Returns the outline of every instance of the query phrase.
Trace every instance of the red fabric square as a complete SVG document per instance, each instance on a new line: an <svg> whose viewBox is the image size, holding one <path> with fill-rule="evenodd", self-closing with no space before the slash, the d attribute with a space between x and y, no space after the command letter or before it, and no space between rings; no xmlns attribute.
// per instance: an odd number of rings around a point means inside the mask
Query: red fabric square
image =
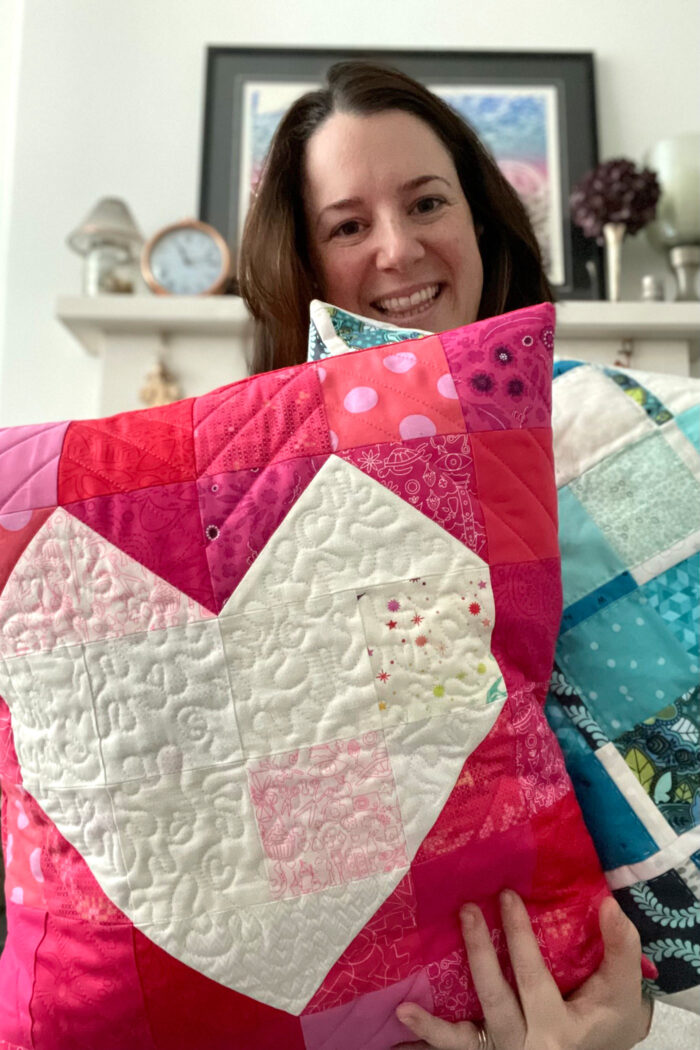
<svg viewBox="0 0 700 1050"><path fill-rule="evenodd" d="M73 422L68 426L58 469L58 503L62 504L103 494L131 491L151 486L195 479L192 428L192 398L177 403L135 412L127 412L103 419Z"/></svg>
<svg viewBox="0 0 700 1050"><path fill-rule="evenodd" d="M194 410L194 436L198 476L209 475L247 468L256 468L273 462L307 455L325 454L331 451L324 405L315 371L304 366L258 375L251 379L228 386L196 399Z"/></svg>
<svg viewBox="0 0 700 1050"><path fill-rule="evenodd" d="M476 469L477 491L482 504L486 526L489 562L492 566L503 563L558 557L557 510L557 496L553 473L551 430L487 431L470 436Z"/></svg>
<svg viewBox="0 0 700 1050"><path fill-rule="evenodd" d="M238 993L208 978L169 955L138 931L134 930L135 955L154 1046L169 1050L191 1050L195 1047L213 1050L306 1050L299 1018ZM141 1044L124 1044L123 1050L129 1045L142 1050ZM144 1050L151 1047L151 1042L144 1044Z"/></svg>

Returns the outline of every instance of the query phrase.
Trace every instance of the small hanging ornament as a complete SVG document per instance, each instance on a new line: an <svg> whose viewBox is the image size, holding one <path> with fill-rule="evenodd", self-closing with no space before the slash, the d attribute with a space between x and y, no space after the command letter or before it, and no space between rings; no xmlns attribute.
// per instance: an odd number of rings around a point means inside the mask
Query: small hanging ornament
<svg viewBox="0 0 700 1050"><path fill-rule="evenodd" d="M145 383L140 392L140 399L147 407L154 407L166 405L181 399L182 392L180 387L164 366L163 361L159 360L151 371L147 374Z"/></svg>

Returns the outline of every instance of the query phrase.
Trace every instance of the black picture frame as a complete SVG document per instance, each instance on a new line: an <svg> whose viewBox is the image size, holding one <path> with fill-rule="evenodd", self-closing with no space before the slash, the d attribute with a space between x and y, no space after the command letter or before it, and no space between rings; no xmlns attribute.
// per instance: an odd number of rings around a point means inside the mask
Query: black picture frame
<svg viewBox="0 0 700 1050"><path fill-rule="evenodd" d="M549 101L550 155L558 159L548 167L548 178L552 240L557 242L557 279L552 280L558 299L604 299L603 257L600 248L571 223L568 202L571 188L582 175L598 164L598 148L593 55L589 52L530 52L248 48L215 46L207 49L204 121L202 148L199 217L221 232L236 257L239 238L244 99L247 85L262 85L277 90L293 83L320 83L328 66L343 59L358 58L388 63L432 87L439 83L458 97L460 90L542 93Z"/></svg>

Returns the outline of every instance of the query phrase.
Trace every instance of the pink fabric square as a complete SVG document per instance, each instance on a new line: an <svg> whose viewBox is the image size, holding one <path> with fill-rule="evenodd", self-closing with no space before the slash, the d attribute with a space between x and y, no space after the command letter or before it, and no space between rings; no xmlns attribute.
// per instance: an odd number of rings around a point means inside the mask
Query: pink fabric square
<svg viewBox="0 0 700 1050"><path fill-rule="evenodd" d="M255 376L251 379L228 386L196 399L193 412L196 469L199 476L262 466L271 462L309 455L328 454L331 450L325 411L317 376L314 370L303 366Z"/></svg>
<svg viewBox="0 0 700 1050"><path fill-rule="evenodd" d="M66 510L167 582L213 612L217 611L211 584L199 509L199 502L196 482L182 482L129 492L98 496L88 500L66 505Z"/></svg>
<svg viewBox="0 0 700 1050"><path fill-rule="evenodd" d="M96 1050L124 1050L132 1047L141 1050L155 1050L144 1009L142 988L136 965L133 939L134 931L130 924L109 926L48 914L46 918L46 933L36 953L35 980L31 1006L34 1050Z"/></svg>
<svg viewBox="0 0 700 1050"><path fill-rule="evenodd" d="M321 381L334 450L342 450L378 442L391 442L430 437L440 434L465 433L465 425L457 394L439 337L433 336L400 344L400 348L389 346L325 359L322 365L315 366Z"/></svg>
<svg viewBox="0 0 700 1050"><path fill-rule="evenodd" d="M486 545L486 531L483 510L477 494L473 455L467 434L451 434L407 441L401 446L385 444L368 445L363 448L345 451L340 455L415 507L468 547L483 557Z"/></svg>
<svg viewBox="0 0 700 1050"><path fill-rule="evenodd" d="M554 305L546 303L479 322L469 326L444 333L440 336L469 432L542 427L550 426L552 355L554 340Z"/></svg>
<svg viewBox="0 0 700 1050"><path fill-rule="evenodd" d="M491 566L491 577L497 612L492 639L492 651L500 666L509 692L533 681L541 687L540 699L544 699L551 672L551 641L559 627L561 603L561 583L560 564L558 559L543 560Z"/></svg>
<svg viewBox="0 0 700 1050"><path fill-rule="evenodd" d="M408 862L394 780L386 747L381 733L371 732L359 739L335 741L253 761L248 766L249 785L262 845L268 859L268 871L272 892L276 898L296 896L407 866Z"/></svg>
<svg viewBox="0 0 700 1050"><path fill-rule="evenodd" d="M524 688L513 693L511 698L513 726L515 730L516 750L516 765L519 783L529 814L535 814L554 805L571 791L571 782L567 773L562 752L533 689Z"/></svg>
<svg viewBox="0 0 700 1050"><path fill-rule="evenodd" d="M33 799L21 785L4 784L6 803L3 807L5 858L5 891L7 899L18 905L43 909L46 903L44 893L44 875L42 869L43 825L47 821Z"/></svg>
<svg viewBox="0 0 700 1050"><path fill-rule="evenodd" d="M458 918L460 908L467 902L475 902L481 906L490 925L495 922L495 900L500 890L510 887L527 899L532 891L537 851L536 841L531 824L520 824L500 833L494 830L489 835L455 850L412 865L418 905L418 919L426 962L438 960L464 947Z"/></svg>
<svg viewBox="0 0 700 1050"><path fill-rule="evenodd" d="M0 514L25 511L28 521L33 509L57 505L57 491L58 463L68 422L64 422L0 429ZM16 529L21 527L20 519L16 519L9 527Z"/></svg>
<svg viewBox="0 0 700 1050"><path fill-rule="evenodd" d="M255 468L201 477L197 484L206 553L217 612L222 608L267 542L325 461L325 457L317 456L277 461L264 468Z"/></svg>
<svg viewBox="0 0 700 1050"><path fill-rule="evenodd" d="M308 1015L302 1013L301 1020L307 1050L374 1050L384 1050L396 1044L415 1040L413 1033L398 1021L394 1012L397 1006L406 1001L414 1002L429 1011L433 1012L433 999L426 971L422 971L386 988L363 996L345 1005L319 1013Z"/></svg>
<svg viewBox="0 0 700 1050"><path fill-rule="evenodd" d="M32 1018L30 1010L33 986L34 960L36 951L44 935L46 915L44 911L20 906L8 901L7 910L8 940L0 957L0 1017L2 1021L2 1037L10 1044L23 1048L36 1047L32 1037ZM0 1048L4 1042L0 1037Z"/></svg>

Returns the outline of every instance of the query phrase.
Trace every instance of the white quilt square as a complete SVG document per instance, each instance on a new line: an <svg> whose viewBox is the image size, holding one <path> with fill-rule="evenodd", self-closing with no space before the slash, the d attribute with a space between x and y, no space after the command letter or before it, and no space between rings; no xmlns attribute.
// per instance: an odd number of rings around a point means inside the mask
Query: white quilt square
<svg viewBox="0 0 700 1050"><path fill-rule="evenodd" d="M130 893L130 914L137 924L176 920L236 906L248 906L271 899L262 850L257 837L245 770L242 763L235 766L213 768L125 783L110 788Z"/></svg>
<svg viewBox="0 0 700 1050"><path fill-rule="evenodd" d="M15 746L27 788L40 779L42 785L63 787L104 785L106 779L95 729L95 718L87 670L81 644L46 652L12 658L0 664L0 691L11 705Z"/></svg>
<svg viewBox="0 0 700 1050"><path fill-rule="evenodd" d="M368 731L381 725L373 684L373 674L365 643L356 593L351 590L292 605L272 605L266 613L251 612L219 619L229 669L242 743L246 757L264 755L274 751L306 746Z"/></svg>
<svg viewBox="0 0 700 1050"><path fill-rule="evenodd" d="M565 485L617 450L635 442L647 433L656 429L655 425L641 408L611 379L595 366L583 365L570 370L555 380L552 415L556 478L557 488Z"/></svg>
<svg viewBox="0 0 700 1050"><path fill-rule="evenodd" d="M218 624L214 620L161 631L151 631L93 643L84 648L93 690L97 724L108 783L140 778L236 761L241 757L240 743Z"/></svg>

